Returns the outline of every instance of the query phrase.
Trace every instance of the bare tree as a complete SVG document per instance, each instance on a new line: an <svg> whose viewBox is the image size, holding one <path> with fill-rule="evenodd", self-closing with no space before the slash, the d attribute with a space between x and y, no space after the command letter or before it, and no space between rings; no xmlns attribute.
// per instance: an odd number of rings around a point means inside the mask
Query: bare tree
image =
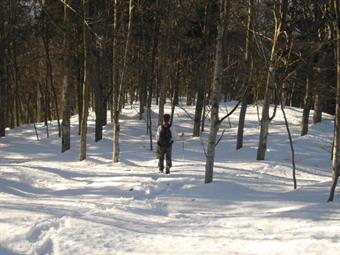
<svg viewBox="0 0 340 255"><path fill-rule="evenodd" d="M209 1L206 5L205 10L205 18L204 25L202 33L202 50L200 54L199 53L198 64L197 87L197 97L195 110L194 123L193 132L193 136L200 136L201 130L202 113L203 111L205 94L206 90L206 84L208 68L207 57L208 59L209 36L210 32L209 30L211 23L211 11L213 2Z"/></svg>
<svg viewBox="0 0 340 255"><path fill-rule="evenodd" d="M167 0L166 5L165 14L163 18L163 28L165 32L163 34L161 38L160 45L160 61L159 59L160 65L159 71L160 73L160 79L158 80L159 96L159 101L158 114L159 112L158 121L158 125L161 125L163 120L164 110L164 105L166 102L166 96L168 80L166 78L169 71L168 55L170 34L169 36L170 30L169 32L170 26L170 5L171 1Z"/></svg>
<svg viewBox="0 0 340 255"><path fill-rule="evenodd" d="M260 130L259 143L257 153L257 160L264 160L267 147L267 140L269 124L270 120L269 115L269 110L275 85L275 77L276 69L278 58L278 48L279 38L282 31L283 19L286 15L287 7L287 0L275 0L274 3L273 10L275 22L275 27L274 34L272 42L271 56L269 62L269 66L267 74L266 86L264 99L262 111L261 126Z"/></svg>
<svg viewBox="0 0 340 255"><path fill-rule="evenodd" d="M0 110L0 137L1 137L5 136L6 120L5 116L6 112L6 87L7 87L5 75L6 71L5 70L5 23L5 17L4 13L1 12L4 10L0 10Z"/></svg>
<svg viewBox="0 0 340 255"><path fill-rule="evenodd" d="M89 78L88 65L88 57L89 57L87 44L88 38L88 32L84 22L83 25L83 29L82 33L83 39L83 73L82 96L82 114L80 130L80 161L86 159L86 151L87 131L88 112L89 104L89 86L88 82ZM82 3L83 15L85 21L88 16L88 7L86 4L85 0L82 0Z"/></svg>
<svg viewBox="0 0 340 255"><path fill-rule="evenodd" d="M252 34L251 30L253 29L253 12L254 4L253 0L248 0L248 11L246 37L246 47L244 57L244 61L245 69L243 81L244 87L248 88L251 84L252 72L252 47L253 43L252 38ZM241 109L239 117L238 131L237 136L236 149L238 149L242 148L243 144L243 139L245 119L247 107L249 100L248 92L244 97L242 101Z"/></svg>
<svg viewBox="0 0 340 255"><path fill-rule="evenodd" d="M115 94L114 103L114 143L113 162L118 162L119 160L120 149L119 145L120 131L120 127L119 120L121 108L124 98L124 84L126 81L126 72L128 53L131 33L132 19L133 4L133 0L129 0L129 19L126 39L124 52L122 72L121 72L119 85L118 89ZM115 18L113 19L116 19L117 11L117 3L115 0L115 15L114 13ZM117 63L115 58L113 63ZM115 44L114 47L116 46Z"/></svg>
<svg viewBox="0 0 340 255"><path fill-rule="evenodd" d="M335 30L336 28L336 56L337 78L336 103L335 129L334 136L333 155L332 166L333 170L332 183L329 197L327 202L333 201L334 199L335 187L336 189L338 179L340 175L340 5L338 0L333 0L336 17Z"/></svg>
<svg viewBox="0 0 340 255"><path fill-rule="evenodd" d="M228 17L227 12L229 8L229 0L219 0L220 15L219 20L217 24L217 29L216 50L213 81L212 87L211 104L211 120L208 141L207 153L206 157L205 176L205 183L210 183L213 179L213 170L215 155L216 139L218 130L220 125L219 114L219 105L221 97L222 76L223 70L223 40L227 26Z"/></svg>
<svg viewBox="0 0 340 255"><path fill-rule="evenodd" d="M304 104L302 117L301 126L301 136L307 135L308 131L309 120L310 110L312 105L312 101L313 77L313 69L312 60L308 60L305 83L305 91Z"/></svg>
<svg viewBox="0 0 340 255"><path fill-rule="evenodd" d="M63 109L62 132L62 153L70 149L70 145L71 143L70 139L71 131L70 121L71 115L71 89L72 91L71 82L71 50L72 52L71 45L71 28L70 17L69 17L71 13L68 6L70 5L71 0L65 0L64 5L64 37L63 41L64 53L64 59L63 82L64 91L63 96Z"/></svg>

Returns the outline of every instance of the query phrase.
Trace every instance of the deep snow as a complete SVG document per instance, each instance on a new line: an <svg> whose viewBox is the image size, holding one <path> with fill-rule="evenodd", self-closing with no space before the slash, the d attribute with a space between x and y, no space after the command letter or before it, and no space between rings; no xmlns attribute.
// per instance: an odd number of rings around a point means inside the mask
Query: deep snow
<svg viewBox="0 0 340 255"><path fill-rule="evenodd" d="M94 143L94 114L90 113L88 136L88 159L79 163L79 141L76 115L72 120L72 150L60 154L60 141L57 136L56 122L50 123L50 138L46 138L45 126L37 124L40 140L36 139L33 124L7 131L6 138L0 138L0 255L27 254L63 254L269 254L340 254L340 199L338 187L334 203L327 203L331 178L331 163L330 159L333 127L332 116L324 114L324 122L310 127L309 134L303 137L299 137L301 109L286 108L293 136L296 155L298 190L293 190L291 159L289 144L281 112L277 111L277 116L270 126L266 161L255 161L259 130L258 118L255 106L249 106L246 119L244 148L235 151L238 111L231 116L230 123L226 120L219 132L226 131L217 149L213 183L204 185L205 157L201 143L206 144L207 132L203 133L202 140L191 137L192 121L182 109L176 108L175 121L177 132L185 135L175 143L173 150L173 167L170 175L158 175L157 161L150 147L144 120L138 120L137 108L128 106L124 109L121 122L121 163L112 164L112 127L109 123L104 129L104 140ZM153 107L153 121L155 129L157 107ZM195 107L186 107L187 111L193 115ZM224 103L221 107L221 116L226 112Z"/></svg>

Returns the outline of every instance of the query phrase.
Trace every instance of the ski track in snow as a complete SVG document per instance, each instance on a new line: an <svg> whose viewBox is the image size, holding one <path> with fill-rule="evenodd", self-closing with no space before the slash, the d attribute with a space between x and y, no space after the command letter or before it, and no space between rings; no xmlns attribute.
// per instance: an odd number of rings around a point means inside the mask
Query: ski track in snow
<svg viewBox="0 0 340 255"><path fill-rule="evenodd" d="M271 126L266 161L255 161L258 132L256 109L250 106L247 113L244 148L238 151L234 149L238 113L230 117L232 128L225 124L226 132L217 149L213 184L204 184L204 154L200 139L190 137L176 142L173 149L173 167L170 175L159 175L157 169L157 162L149 149L148 138L145 134L145 123L139 121L135 109L125 109L122 120L121 163L111 164L112 146L112 132L109 124L105 127L102 141L95 144L91 136L94 132L94 119L92 114L89 119L88 160L78 163L79 140L77 134L77 119L73 117L72 149L64 154L60 153L60 143L57 139L56 122L50 124L50 139L44 138L43 127L38 125L41 141L36 141L33 126L28 125L9 131L7 137L0 139L0 255L27 254L41 255L78 254L301 254L333 254L340 250L340 198L337 190L335 203L325 203L329 191L331 172L329 154L333 126L330 116L326 115L324 122L311 127L308 136L298 137L301 111L296 109L287 109L293 135L296 154L298 190L293 190L289 145L280 113ZM190 134L192 127L189 120L181 109L176 109L177 132ZM206 143L208 133L203 133L202 140ZM194 112L194 107L188 107L188 111ZM153 111L153 119L158 119Z"/></svg>

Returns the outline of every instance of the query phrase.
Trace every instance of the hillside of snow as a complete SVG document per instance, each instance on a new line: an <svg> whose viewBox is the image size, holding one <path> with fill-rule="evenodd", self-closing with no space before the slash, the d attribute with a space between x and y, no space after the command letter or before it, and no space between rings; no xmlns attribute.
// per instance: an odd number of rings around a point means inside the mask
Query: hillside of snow
<svg viewBox="0 0 340 255"><path fill-rule="evenodd" d="M270 126L266 161L256 161L259 131L259 124L256 106L248 106L243 149L235 150L238 119L238 110L222 124L219 134L226 130L217 148L213 183L204 185L205 157L202 143L206 147L209 121L201 138L191 138L193 124L191 118L181 108L176 108L174 123L179 134L185 134L173 145L173 167L170 175L159 175L154 152L150 151L149 138L146 134L146 122L138 119L137 106L128 106L123 110L121 122L121 162L112 164L112 124L105 125L102 141L94 143L94 113L90 114L88 136L88 159L79 163L79 152L78 121L76 115L72 120L72 131L71 150L61 154L61 141L57 135L57 122L51 122L49 128L50 137L46 138L46 127L41 123L37 124L39 138L38 142L33 125L27 125L7 131L6 137L0 139L0 255L30 254L34 255L141 254L311 254L335 255L340 253L340 187L337 188L334 203L327 203L331 182L331 152L333 129L333 116L324 114L322 123L310 126L308 135L299 137L302 110L287 107L286 111L293 137L296 161L298 190L293 189L291 158L288 137L280 109ZM153 106L153 133L157 127L157 107ZM221 118L226 112L226 104L221 104ZM195 106L185 108L193 117ZM229 102L229 111L233 104Z"/></svg>

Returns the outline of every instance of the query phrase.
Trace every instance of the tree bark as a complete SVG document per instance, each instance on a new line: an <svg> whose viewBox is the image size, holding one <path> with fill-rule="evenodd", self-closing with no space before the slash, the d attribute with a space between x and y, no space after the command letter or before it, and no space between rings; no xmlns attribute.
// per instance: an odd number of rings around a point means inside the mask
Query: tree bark
<svg viewBox="0 0 340 255"><path fill-rule="evenodd" d="M70 42L71 38L70 29L71 31L70 24L69 16L70 12L68 9L67 4L70 4L70 1L65 0L64 9L64 39L63 43L64 51L64 55L63 86L64 91L63 96L63 110L62 133L62 153L70 149L71 143L70 139L71 131L70 119L71 117L71 93L72 89L71 84L71 51Z"/></svg>
<svg viewBox="0 0 340 255"><path fill-rule="evenodd" d="M87 45L88 37L88 32L86 27L84 23L83 26L83 32L82 30L83 36L83 71L82 98L82 115L80 129L80 161L86 159L86 153L87 131L88 111L89 105L89 86L88 81L89 79L88 74L89 76L88 67L88 57L89 57ZM88 7L85 0L82 0L83 17L84 17L85 21L87 16L88 18Z"/></svg>
<svg viewBox="0 0 340 255"><path fill-rule="evenodd" d="M159 40L160 20L159 10L160 4L160 0L157 0L157 4L156 2L157 7L154 13L155 17L153 33L153 37L151 57L150 72L149 88L148 103L148 126L149 132L150 148L151 152L153 149L152 136L153 138L152 131L152 125L151 106L152 102L153 90L155 82L155 74L156 70L155 69L156 57Z"/></svg>
<svg viewBox="0 0 340 255"><path fill-rule="evenodd" d="M205 68L202 68L201 66L201 70L199 72L197 79L197 97L195 111L194 120L193 135L194 137L198 137L200 136L201 124L202 114L204 101L205 89Z"/></svg>
<svg viewBox="0 0 340 255"><path fill-rule="evenodd" d="M316 82L314 100L314 105L313 120L313 124L316 124L322 121L323 102L323 86L321 78L321 72L319 67L317 68L316 69L316 77L317 75Z"/></svg>
<svg viewBox="0 0 340 255"><path fill-rule="evenodd" d="M53 71L52 67L52 63L50 55L50 41L48 27L48 23L49 22L45 21L44 33L42 36L44 47L45 52L46 70L46 75L48 76L48 80L53 96L54 105L55 109L55 115L52 115L56 118L58 125L58 136L61 137L61 128L59 110L58 95L57 97L56 90L54 84ZM44 17L45 19L45 14Z"/></svg>
<svg viewBox="0 0 340 255"><path fill-rule="evenodd" d="M7 87L5 73L5 65L6 61L5 56L5 21L3 13L2 14L0 10L0 110L0 137L1 137L5 136L6 120L6 115L7 109L6 105L7 97L6 99L7 93L6 89Z"/></svg>
<svg viewBox="0 0 340 255"><path fill-rule="evenodd" d="M209 1L206 6L205 19L205 25L203 31L203 49L201 55L203 55L199 59L198 67L197 84L197 97L195 110L194 123L193 132L193 136L196 137L200 136L201 127L202 113L204 105L204 100L206 87L207 71L207 64L208 40L210 23L211 2Z"/></svg>
<svg viewBox="0 0 340 255"><path fill-rule="evenodd" d="M251 82L252 76L252 43L253 45L252 35L250 31L252 29L253 25L253 0L248 0L248 18L246 36L246 48L244 57L245 63L245 71L243 81L243 87L245 88L249 87ZM239 119L237 138L236 147L237 150L243 147L243 141L244 129L245 119L247 108L249 101L249 93L248 91L242 100L242 101Z"/></svg>
<svg viewBox="0 0 340 255"><path fill-rule="evenodd" d="M159 90L159 105L158 114L159 112L158 121L158 125L161 125L163 121L164 110L164 106L166 102L166 95L168 80L165 78L168 76L169 70L168 56L167 54L169 47L169 42L170 34L169 36L170 16L170 0L167 0L166 12L164 20L165 29L164 27L165 33L161 38L160 55L160 69Z"/></svg>
<svg viewBox="0 0 340 255"><path fill-rule="evenodd" d="M337 69L336 76L337 80L336 101L336 111L335 122L334 143L333 152L332 169L333 167L332 183L329 197L328 202L333 201L334 199L335 187L336 189L338 179L340 175L340 5L338 0L333 0L335 10L336 18L336 63Z"/></svg>
<svg viewBox="0 0 340 255"><path fill-rule="evenodd" d="M264 160L267 147L267 142L269 123L270 121L269 116L269 112L270 104L272 99L272 95L274 88L276 67L278 58L278 40L281 33L283 15L284 17L287 9L283 8L288 6L284 3L288 0L275 0L274 8L275 28L272 47L270 60L269 61L269 68L268 68L266 85L264 101L262 111L261 125L260 130L259 143L257 153L257 160Z"/></svg>
<svg viewBox="0 0 340 255"><path fill-rule="evenodd" d="M13 0L10 4L10 16L9 23L12 35L11 42L11 50L12 72L12 76L14 80L14 96L13 100L15 115L13 113L14 119L14 125L18 127L21 123L21 113L20 109L21 101L21 95L19 90L20 77L20 72L18 62L17 48L18 28L18 20L17 12L18 4L18 0Z"/></svg>
<svg viewBox="0 0 340 255"><path fill-rule="evenodd" d="M221 93L223 66L223 40L227 25L227 12L229 5L229 0L220 0L220 17L217 26L216 52L215 59L214 72L212 88L212 93L211 104L212 102L211 111L211 119L208 142L205 171L205 183L209 183L213 181L213 170L215 155L216 139L218 130L220 125L219 116L219 105L221 98Z"/></svg>
<svg viewBox="0 0 340 255"><path fill-rule="evenodd" d="M112 37L113 37L112 44L112 83L113 89L112 87L113 93L113 124L112 122L113 130L113 152L112 159L113 157L113 162L118 162L119 158L119 119L117 119L117 115L118 107L119 90L118 75L118 70L117 47L117 21L118 9L117 11L118 5L117 0L114 0L113 20ZM114 141L118 141L117 143Z"/></svg>
<svg viewBox="0 0 340 255"><path fill-rule="evenodd" d="M307 134L308 133L309 117L310 112L312 105L312 90L313 70L313 66L310 59L308 66L307 67L307 73L305 91L304 103L303 112L301 126L301 136L303 136Z"/></svg>
<svg viewBox="0 0 340 255"><path fill-rule="evenodd" d="M92 34L91 39L90 48L92 53L91 56L91 60L90 71L91 82L94 94L95 107L94 107L96 119L95 120L95 142L102 140L103 129L103 125L105 125L106 117L106 99L104 95L105 93L105 86L104 82L105 78L104 57L104 46L102 41L97 37L104 37L103 29L104 25L99 18L97 17L101 11L101 9L103 2L98 1L94 1L92 4L93 14L93 18L99 19L93 26L93 28L96 32L96 34Z"/></svg>
<svg viewBox="0 0 340 255"><path fill-rule="evenodd" d="M132 22L133 0L129 0L129 19L127 31L127 35L126 39L124 52L123 63L122 72L120 76L119 88L116 94L115 105L114 113L115 111L114 120L114 149L113 162L119 162L120 149L119 145L120 131L120 126L119 122L121 106L123 105L124 95L124 82L126 82L125 74L126 70L128 54L130 39ZM115 18L116 20L117 11L116 13L116 8L115 9ZM117 3L115 0L115 7L116 7L117 7ZM113 63L117 63L115 59Z"/></svg>

